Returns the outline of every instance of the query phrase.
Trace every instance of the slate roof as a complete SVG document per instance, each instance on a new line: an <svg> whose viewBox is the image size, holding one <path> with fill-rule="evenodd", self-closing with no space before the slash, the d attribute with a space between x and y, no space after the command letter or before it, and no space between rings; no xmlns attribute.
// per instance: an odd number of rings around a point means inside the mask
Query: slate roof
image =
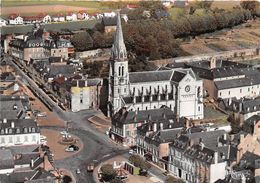
<svg viewBox="0 0 260 183"><path fill-rule="evenodd" d="M16 119L8 120L8 118L6 122L3 120L0 121L0 135L4 134L7 135L19 134L34 133L40 133L40 129L37 125L36 121L35 121L32 119ZM14 122L14 128L11 127L12 122Z"/></svg>
<svg viewBox="0 0 260 183"><path fill-rule="evenodd" d="M45 68L45 73L47 73L46 76L48 78L52 78L60 74L65 75L63 76L68 77L72 75L76 70L74 66L70 65L50 65ZM49 72L48 70L49 68Z"/></svg>
<svg viewBox="0 0 260 183"><path fill-rule="evenodd" d="M240 112L244 114L246 114L248 113L260 111L260 97L258 98L245 98L237 99L233 99L230 106L228 107L232 110L236 112Z"/></svg>
<svg viewBox="0 0 260 183"><path fill-rule="evenodd" d="M113 17L102 17L102 24L105 26L116 26L117 24L117 16Z"/></svg>
<svg viewBox="0 0 260 183"><path fill-rule="evenodd" d="M15 168L14 167L14 165L13 156L10 150L8 149L0 149L0 170L3 169Z"/></svg>
<svg viewBox="0 0 260 183"><path fill-rule="evenodd" d="M145 120L156 121L167 119L173 119L176 117L173 112L168 108L164 107L166 108L155 109L144 111L128 111L124 108L123 108L116 113L112 118L112 122L114 122L124 124L139 123L145 121Z"/></svg>
<svg viewBox="0 0 260 183"><path fill-rule="evenodd" d="M12 73L8 72L5 72L1 74L0 77L0 81L2 82L6 82L9 81L7 82L15 81L15 77Z"/></svg>
<svg viewBox="0 0 260 183"><path fill-rule="evenodd" d="M164 70L165 71L155 71L137 72L130 72L129 75L129 79L130 83L137 83L148 82L165 81L170 81L171 77L173 73L173 71L171 70L168 71Z"/></svg>
<svg viewBox="0 0 260 183"><path fill-rule="evenodd" d="M187 75L185 73L177 71L176 70L173 74L172 78L170 79L175 82L179 82Z"/></svg>
<svg viewBox="0 0 260 183"><path fill-rule="evenodd" d="M30 164L31 162L31 160L36 160L39 156L40 158L40 154L38 153L31 153L27 154L21 154L21 156L17 159L14 160L14 164L17 165L21 165Z"/></svg>

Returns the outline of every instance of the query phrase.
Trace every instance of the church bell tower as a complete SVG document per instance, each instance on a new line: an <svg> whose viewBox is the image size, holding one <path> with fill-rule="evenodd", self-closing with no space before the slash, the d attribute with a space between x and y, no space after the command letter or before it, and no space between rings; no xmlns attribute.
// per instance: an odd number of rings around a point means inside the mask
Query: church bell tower
<svg viewBox="0 0 260 183"><path fill-rule="evenodd" d="M108 115L112 115L116 112L122 107L121 104L122 103L121 98L129 95L129 82L128 63L127 54L126 47L125 47L123 35L121 22L120 13L118 13L117 18L117 25L116 32L114 37L114 41L111 52L111 56L109 66L109 94L108 98L109 102L108 107Z"/></svg>

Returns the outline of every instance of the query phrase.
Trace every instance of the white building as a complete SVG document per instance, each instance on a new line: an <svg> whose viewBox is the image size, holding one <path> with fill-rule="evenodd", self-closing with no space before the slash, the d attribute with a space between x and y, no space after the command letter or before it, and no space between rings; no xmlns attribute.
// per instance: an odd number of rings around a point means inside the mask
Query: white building
<svg viewBox="0 0 260 183"><path fill-rule="evenodd" d="M160 70L128 73L128 62L126 48L124 42L120 16L118 16L117 23L117 28L113 46L112 49L112 53L109 71L109 99L108 110L111 115L119 111L122 107L126 107L130 110L147 110L159 108L163 106L167 106L173 110L177 116L195 119L202 119L204 115L202 99L203 87L202 80L198 78L192 69L180 69Z"/></svg>
<svg viewBox="0 0 260 183"><path fill-rule="evenodd" d="M68 13L66 16L66 21L77 21L77 14L75 13Z"/></svg>
<svg viewBox="0 0 260 183"><path fill-rule="evenodd" d="M45 15L42 20L43 23L48 23L52 21L51 16L49 15Z"/></svg>
<svg viewBox="0 0 260 183"><path fill-rule="evenodd" d="M103 16L106 17L115 17L116 15L116 13L114 12L111 12L107 13L103 13Z"/></svg>
<svg viewBox="0 0 260 183"><path fill-rule="evenodd" d="M15 119L11 120L7 119L1 119L0 122L0 147L2 146L6 147L7 146L28 145L35 145L40 144L40 130L35 121L31 119Z"/></svg>
<svg viewBox="0 0 260 183"><path fill-rule="evenodd" d="M12 25L22 25L23 23L23 18L21 16L17 15L11 15L9 18L9 24Z"/></svg>

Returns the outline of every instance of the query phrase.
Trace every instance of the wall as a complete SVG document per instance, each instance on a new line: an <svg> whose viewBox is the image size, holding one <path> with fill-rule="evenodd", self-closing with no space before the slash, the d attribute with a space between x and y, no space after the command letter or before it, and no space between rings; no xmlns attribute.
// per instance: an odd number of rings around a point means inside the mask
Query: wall
<svg viewBox="0 0 260 183"><path fill-rule="evenodd" d="M105 51L107 51L107 49L98 49L94 50L90 50L81 52L77 52L75 53L75 57L76 59L81 58L86 58L93 57L97 56Z"/></svg>
<svg viewBox="0 0 260 183"><path fill-rule="evenodd" d="M213 183L217 181L219 179L224 179L226 175L227 171L226 173L226 169L227 163L226 162L222 162L222 163L215 164L211 164L210 169L210 182L208 183Z"/></svg>
<svg viewBox="0 0 260 183"><path fill-rule="evenodd" d="M30 133L26 134L22 134L8 135L0 135L0 146L8 146L23 145L27 145L40 144L40 133ZM25 140L27 137L28 141L26 143ZM35 137L35 141L33 141L33 136ZM18 142L18 137L21 140L19 141ZM3 141L4 139L4 143Z"/></svg>
<svg viewBox="0 0 260 183"><path fill-rule="evenodd" d="M81 111L79 110L89 109L90 107L90 87L85 87L81 88L77 87L71 87L71 110L74 112Z"/></svg>

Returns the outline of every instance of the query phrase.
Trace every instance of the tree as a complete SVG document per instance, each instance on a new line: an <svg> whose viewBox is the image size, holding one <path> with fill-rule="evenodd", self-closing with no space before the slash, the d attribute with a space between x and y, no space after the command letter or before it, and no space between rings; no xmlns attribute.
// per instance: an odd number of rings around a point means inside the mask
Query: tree
<svg viewBox="0 0 260 183"><path fill-rule="evenodd" d="M102 179L105 181L109 181L113 180L116 176L116 171L114 170L112 165L110 164L105 164L101 167L100 171L101 169L102 175Z"/></svg>
<svg viewBox="0 0 260 183"><path fill-rule="evenodd" d="M244 9L251 11L252 15L256 15L256 13L259 7L259 2L255 1L241 1L240 4L240 6Z"/></svg>
<svg viewBox="0 0 260 183"><path fill-rule="evenodd" d="M135 166L138 167L143 170L147 170L150 169L151 165L146 162L145 161L143 158L138 155L133 155L129 157L129 161Z"/></svg>
<svg viewBox="0 0 260 183"><path fill-rule="evenodd" d="M203 0L201 1L197 1L196 4L198 8L200 8L208 10L210 9L213 2L214 1L206 0L207 1Z"/></svg>
<svg viewBox="0 0 260 183"><path fill-rule="evenodd" d="M168 176L165 182L166 183L185 183L182 179L178 179L172 176Z"/></svg>
<svg viewBox="0 0 260 183"><path fill-rule="evenodd" d="M114 178L116 179L111 180L110 183L122 183L124 182L120 179L118 178Z"/></svg>
<svg viewBox="0 0 260 183"><path fill-rule="evenodd" d="M92 49L93 47L93 41L91 37L88 32L80 32L76 34L75 34L71 40L73 45L74 45L75 49L79 51L83 51L85 50Z"/></svg>

